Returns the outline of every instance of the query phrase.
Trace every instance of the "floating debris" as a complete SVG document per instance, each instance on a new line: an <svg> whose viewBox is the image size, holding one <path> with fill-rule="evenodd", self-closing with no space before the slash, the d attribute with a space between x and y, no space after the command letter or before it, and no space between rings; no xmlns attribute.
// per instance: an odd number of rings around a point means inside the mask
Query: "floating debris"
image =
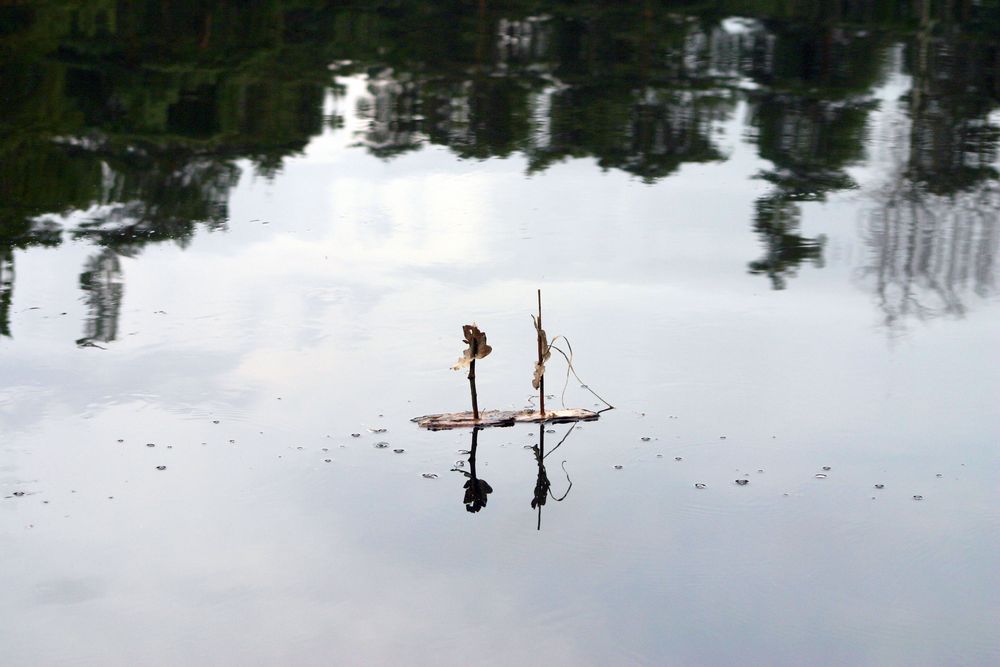
<svg viewBox="0 0 1000 667"><path fill-rule="evenodd" d="M824 466L823 465L822 470L826 471L830 471L831 470L831 466Z"/></svg>
<svg viewBox="0 0 1000 667"><path fill-rule="evenodd" d="M749 480L747 479L736 479L735 482L736 484L741 486L745 486L749 484Z"/></svg>
<svg viewBox="0 0 1000 667"><path fill-rule="evenodd" d="M944 474L938 473L936 475L937 478L942 478Z"/></svg>
<svg viewBox="0 0 1000 667"><path fill-rule="evenodd" d="M612 467L616 470L622 470L623 468L623 466L621 465L617 465L617 464Z"/></svg>
<svg viewBox="0 0 1000 667"><path fill-rule="evenodd" d="M422 477L426 479L437 479L439 476L435 473L422 473Z"/></svg>
<svg viewBox="0 0 1000 667"><path fill-rule="evenodd" d="M913 499L919 501L924 499L924 497L923 496L918 494L919 495L913 495Z"/></svg>
<svg viewBox="0 0 1000 667"><path fill-rule="evenodd" d="M362 435L359 433L353 433L352 432L351 437L358 438Z"/></svg>
<svg viewBox="0 0 1000 667"><path fill-rule="evenodd" d="M696 489L705 489L707 485L704 483L695 483L695 485L694 485Z"/></svg>
<svg viewBox="0 0 1000 667"><path fill-rule="evenodd" d="M384 441L382 441L374 444L374 448L379 449L384 449L389 447L389 443Z"/></svg>
<svg viewBox="0 0 1000 667"><path fill-rule="evenodd" d="M663 458L663 454L657 454L656 457L659 458Z"/></svg>
<svg viewBox="0 0 1000 667"><path fill-rule="evenodd" d="M648 442L652 439L648 436L643 436L639 439L644 442Z"/></svg>
<svg viewBox="0 0 1000 667"><path fill-rule="evenodd" d="M375 434L379 434L387 432L387 428L369 428L368 431Z"/></svg>
<svg viewBox="0 0 1000 667"><path fill-rule="evenodd" d="M882 489L884 488L884 484L880 483L878 483L874 485L874 488L878 489Z"/></svg>
<svg viewBox="0 0 1000 667"><path fill-rule="evenodd" d="M156 469L161 471L166 470L167 467L164 465L158 465L157 467L156 465Z"/></svg>
<svg viewBox="0 0 1000 667"><path fill-rule="evenodd" d="M220 420L213 420L212 424L219 424L220 422Z"/></svg>
<svg viewBox="0 0 1000 667"><path fill-rule="evenodd" d="M677 456L673 458L676 461L680 461L684 460L681 458L683 457Z"/></svg>
<svg viewBox="0 0 1000 667"><path fill-rule="evenodd" d="M428 430L444 430L474 427L508 427L518 423L568 423L582 421L596 421L599 417L598 413L581 408L548 410L543 415L539 411L530 409L518 411L499 411L495 410L481 411L477 421L471 411L428 415L413 418L411 421Z"/></svg>
<svg viewBox="0 0 1000 667"><path fill-rule="evenodd" d="M23 491L14 491L12 495L15 497L22 497L27 494Z"/></svg>
<svg viewBox="0 0 1000 667"><path fill-rule="evenodd" d="M401 454L405 452L405 449L401 448L399 448L392 450L397 454Z"/></svg>
<svg viewBox="0 0 1000 667"><path fill-rule="evenodd" d="M332 460L328 458L323 460L325 461L323 462L327 463L331 463Z"/></svg>
<svg viewBox="0 0 1000 667"><path fill-rule="evenodd" d="M823 473L816 473L813 478L820 479L825 479L829 476Z"/></svg>
<svg viewBox="0 0 1000 667"><path fill-rule="evenodd" d="M117 442L119 443L123 443L124 441L124 439L118 439Z"/></svg>

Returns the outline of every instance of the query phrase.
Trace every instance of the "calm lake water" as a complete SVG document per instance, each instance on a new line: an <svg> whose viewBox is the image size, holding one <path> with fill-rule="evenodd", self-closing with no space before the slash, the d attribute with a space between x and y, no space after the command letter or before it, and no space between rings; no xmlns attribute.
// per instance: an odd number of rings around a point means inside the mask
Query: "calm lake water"
<svg viewBox="0 0 1000 667"><path fill-rule="evenodd" d="M26 665L513 665L994 665L1000 663L1000 384L997 255L1000 242L1000 7L990 2L752 3L628 3L482 2L261 3L250 9L212 0L187 10L156 3L15 3L0 10L0 663ZM578 381L556 354L548 369L549 405L601 407L582 381L616 407L592 423L481 430L472 462L470 431L423 432L410 418L470 407L466 375L449 369L462 352L461 325L476 321L495 350L477 366L480 406L516 410L532 404L535 293L542 289L546 331L570 339ZM533 448L545 437L544 472ZM481 496L466 508L466 481Z"/></svg>

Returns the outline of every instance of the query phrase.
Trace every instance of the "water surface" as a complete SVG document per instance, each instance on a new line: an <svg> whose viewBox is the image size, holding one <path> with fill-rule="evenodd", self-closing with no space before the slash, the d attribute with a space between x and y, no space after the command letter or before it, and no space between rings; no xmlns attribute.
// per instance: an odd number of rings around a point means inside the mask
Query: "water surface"
<svg viewBox="0 0 1000 667"><path fill-rule="evenodd" d="M214 2L188 13L123 3L22 5L0 9L0 364L0 584L0 641L7 663L48 664L982 664L1000 661L998 426L1000 307L996 286L1000 81L994 5L866 2L839 13L817 7L748 11L742 4L473 3L274 5L245 10ZM495 349L476 369L482 407L515 410L532 403L535 289L543 289L546 330L569 337L579 378L617 407L591 424L482 430L476 437L476 476L491 488L484 507L466 511L472 432L421 432L410 417L469 407L465 375L448 369L462 351L461 325L477 321ZM555 403L594 409L599 402L554 360L546 382ZM538 511L540 434L550 495Z"/></svg>

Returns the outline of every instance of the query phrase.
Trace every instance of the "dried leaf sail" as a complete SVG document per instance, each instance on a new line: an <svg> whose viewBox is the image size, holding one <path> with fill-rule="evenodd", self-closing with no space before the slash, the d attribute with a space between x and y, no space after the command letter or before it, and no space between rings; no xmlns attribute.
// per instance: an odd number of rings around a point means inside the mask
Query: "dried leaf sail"
<svg viewBox="0 0 1000 667"><path fill-rule="evenodd" d="M544 329L541 328L541 324L539 319L533 315L531 316L535 326L538 338L541 344L542 356L542 360L535 363L534 373L532 385L535 390L539 389L541 381L545 372L545 367L544 363L551 357L551 352Z"/></svg>
<svg viewBox="0 0 1000 667"><path fill-rule="evenodd" d="M463 325L464 342L468 345L467 349L463 351L463 355L452 368L454 370L460 370L470 365L474 360L483 358L489 355L492 350L491 346L487 344L486 336L485 332L481 331L474 323L470 325Z"/></svg>

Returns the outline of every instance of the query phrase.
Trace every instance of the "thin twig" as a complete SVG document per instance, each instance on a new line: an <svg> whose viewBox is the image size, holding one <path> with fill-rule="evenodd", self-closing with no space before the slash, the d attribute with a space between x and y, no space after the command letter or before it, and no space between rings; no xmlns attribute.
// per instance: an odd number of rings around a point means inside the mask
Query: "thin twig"
<svg viewBox="0 0 1000 667"><path fill-rule="evenodd" d="M470 370L469 371L468 378L470 385L474 420L478 421L479 417L478 400L475 379L476 379L475 372L475 358L473 358L469 366Z"/></svg>
<svg viewBox="0 0 1000 667"><path fill-rule="evenodd" d="M538 305L537 336L538 358L538 364L544 369L543 344L541 332L543 331L542 326L542 316L541 291L539 287L537 291ZM545 415L544 392L544 370L539 379L539 394L540 416L544 421Z"/></svg>
<svg viewBox="0 0 1000 667"><path fill-rule="evenodd" d="M568 385L570 373L580 382L581 386L605 404L609 410L615 407L594 391L580 378L576 372L572 362L572 356L573 354L571 345L568 339L561 335L554 338L549 345L549 349L553 349L561 354L567 362L567 374L561 398L565 408L564 396ZM569 355L553 343L560 338L565 341L569 351Z"/></svg>

